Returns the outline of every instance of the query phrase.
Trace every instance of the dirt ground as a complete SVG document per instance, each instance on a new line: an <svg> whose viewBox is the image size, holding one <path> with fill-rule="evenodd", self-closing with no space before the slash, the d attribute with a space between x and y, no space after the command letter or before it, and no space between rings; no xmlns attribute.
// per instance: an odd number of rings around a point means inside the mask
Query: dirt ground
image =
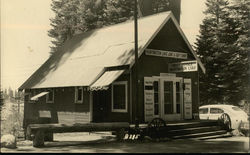
<svg viewBox="0 0 250 155"><path fill-rule="evenodd" d="M54 134L54 142L46 142L44 148L34 148L31 141L19 141L16 149L10 149L2 148L0 152L5 152L26 153L24 152L32 153L36 152L47 153L107 153L245 153L249 152L249 137L237 137L221 138L203 141L197 140L185 139L187 140L176 140L160 141L156 142L152 141L146 141L142 142L133 140L126 140L122 142L116 142L114 136L109 133L65 133L61 134Z"/></svg>

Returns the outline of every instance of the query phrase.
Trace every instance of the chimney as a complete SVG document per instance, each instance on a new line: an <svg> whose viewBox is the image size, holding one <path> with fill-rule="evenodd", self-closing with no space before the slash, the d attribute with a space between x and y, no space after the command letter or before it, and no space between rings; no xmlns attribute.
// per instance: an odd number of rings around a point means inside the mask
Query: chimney
<svg viewBox="0 0 250 155"><path fill-rule="evenodd" d="M162 10L159 10L159 12L168 11L172 11L172 12L179 24L180 24L180 20L181 6L181 0L168 0L169 4L170 5L166 5L166 7L160 9ZM151 15L155 13L153 6L153 2L157 1L155 0L138 0L139 10L139 15L144 16L146 16Z"/></svg>

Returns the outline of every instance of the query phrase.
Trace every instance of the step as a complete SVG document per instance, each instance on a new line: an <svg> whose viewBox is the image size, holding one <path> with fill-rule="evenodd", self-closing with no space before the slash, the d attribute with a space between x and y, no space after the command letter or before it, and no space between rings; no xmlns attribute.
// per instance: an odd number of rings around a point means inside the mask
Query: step
<svg viewBox="0 0 250 155"><path fill-rule="evenodd" d="M168 134L172 136L177 135L181 135L192 134L197 133L217 131L221 130L222 129L218 126L206 126L204 127L187 128L181 129L172 130L168 130Z"/></svg>
<svg viewBox="0 0 250 155"><path fill-rule="evenodd" d="M221 135L227 133L227 131L225 130L221 130L217 131L210 132L196 133L194 134L180 135L172 137L174 139L180 139L193 138L204 137L217 135Z"/></svg>
<svg viewBox="0 0 250 155"><path fill-rule="evenodd" d="M201 127L214 126L218 126L218 122L216 121L200 121L202 122L197 122L183 123L171 124L167 124L167 128L170 130L184 129L189 128Z"/></svg>
<svg viewBox="0 0 250 155"><path fill-rule="evenodd" d="M232 135L226 133L226 134L219 135L209 136L204 137L194 138L192 139L199 140L206 140L219 138L223 138L232 137Z"/></svg>

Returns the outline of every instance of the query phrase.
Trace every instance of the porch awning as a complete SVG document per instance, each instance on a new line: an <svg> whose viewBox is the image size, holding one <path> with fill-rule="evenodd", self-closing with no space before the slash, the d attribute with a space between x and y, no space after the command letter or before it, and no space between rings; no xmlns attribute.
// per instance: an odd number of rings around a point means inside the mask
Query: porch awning
<svg viewBox="0 0 250 155"><path fill-rule="evenodd" d="M115 70L113 71L107 71L95 82L90 86L90 90L103 90L101 89L107 90L109 85L115 81L125 70Z"/></svg>
<svg viewBox="0 0 250 155"><path fill-rule="evenodd" d="M50 92L42 92L32 97L31 98L30 100L37 100L38 98L43 96L49 93Z"/></svg>

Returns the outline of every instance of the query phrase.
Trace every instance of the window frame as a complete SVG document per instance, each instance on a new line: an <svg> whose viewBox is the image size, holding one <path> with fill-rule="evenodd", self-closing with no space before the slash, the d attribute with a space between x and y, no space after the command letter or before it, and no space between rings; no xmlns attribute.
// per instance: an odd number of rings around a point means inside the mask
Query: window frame
<svg viewBox="0 0 250 155"><path fill-rule="evenodd" d="M209 114L210 112L209 113L209 108L200 108L199 110L199 114ZM207 113L200 113L201 109L202 111L206 110Z"/></svg>
<svg viewBox="0 0 250 155"><path fill-rule="evenodd" d="M112 84L112 89L111 92L112 90L111 98L111 102L112 102L111 106L111 110L112 112L116 112L127 113L128 111L128 91L127 93L128 89L128 82L126 81L118 81L113 83ZM114 88L113 87L116 85L125 85L125 109L114 109L114 99L113 97L114 93L113 92Z"/></svg>
<svg viewBox="0 0 250 155"><path fill-rule="evenodd" d="M84 91L83 87L79 86L78 86L76 87L75 88L75 103L82 104L83 104L83 89ZM82 97L81 100L78 100L78 91L79 87L82 91L82 94L81 92Z"/></svg>
<svg viewBox="0 0 250 155"><path fill-rule="evenodd" d="M49 89L46 91L49 91L48 95L47 93L46 96L46 103L54 103L54 89ZM49 99L49 97L50 91L51 91L53 96L52 97L52 101L47 100Z"/></svg>

